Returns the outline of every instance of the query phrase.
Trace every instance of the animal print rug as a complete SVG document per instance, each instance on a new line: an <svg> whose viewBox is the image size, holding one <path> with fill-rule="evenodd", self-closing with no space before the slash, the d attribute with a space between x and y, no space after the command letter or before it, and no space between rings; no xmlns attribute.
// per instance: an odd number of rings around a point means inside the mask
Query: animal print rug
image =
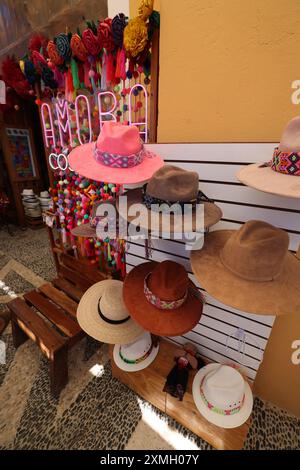
<svg viewBox="0 0 300 470"><path fill-rule="evenodd" d="M6 363L0 366L0 449L140 449L144 450L171 449L212 449L209 445L173 420L157 410L134 393L112 376L107 347L91 340L84 339L71 350L69 357L69 382L57 400L49 394L48 364L33 341L27 341L15 351L9 326L2 337L6 345ZM0 306L3 307L13 293L19 295L54 277L55 273L46 232L43 230L27 232L17 231L12 238L7 233L0 232L0 278L9 289L0 291ZM251 427L244 445L244 449L300 449L300 420L256 398L254 404Z"/></svg>

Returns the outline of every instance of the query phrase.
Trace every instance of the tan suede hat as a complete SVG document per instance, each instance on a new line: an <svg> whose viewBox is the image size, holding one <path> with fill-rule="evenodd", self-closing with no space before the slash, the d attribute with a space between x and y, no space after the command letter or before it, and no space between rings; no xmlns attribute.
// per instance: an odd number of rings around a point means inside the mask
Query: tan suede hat
<svg viewBox="0 0 300 470"><path fill-rule="evenodd" d="M296 198L300 198L300 177L295 179L295 176L300 176L300 115L289 121L283 132L279 146L275 148L272 160L270 162L261 164L257 163L245 166L236 175L238 180L246 185L265 192L288 197Z"/></svg>
<svg viewBox="0 0 300 470"><path fill-rule="evenodd" d="M136 221L136 215L129 215L130 209L135 204L143 204L146 208L145 215L140 214L138 222L141 228L162 232L164 222L170 217L170 233L182 233L182 218L178 219L172 214L161 212L157 212L157 217L153 217L154 213L154 205L165 205L167 209L174 204L177 204L182 210L185 204L189 204L188 209L192 211L190 222L185 225L185 232L197 232L197 213L196 208L197 204L203 205L204 211L204 230L215 224L222 218L222 210L199 190L199 178L198 173L185 170L179 167L171 165L165 165L154 173L152 177L146 185L142 188L126 191L128 211L124 215L118 200L116 205L121 217L134 225Z"/></svg>
<svg viewBox="0 0 300 470"><path fill-rule="evenodd" d="M249 313L271 315L294 314L300 314L300 259L288 251L289 238L286 232L267 223L255 220L246 222L238 231L223 230L210 233L205 236L204 247L200 250L191 252L191 266L196 277L207 292L221 302L229 306Z"/></svg>

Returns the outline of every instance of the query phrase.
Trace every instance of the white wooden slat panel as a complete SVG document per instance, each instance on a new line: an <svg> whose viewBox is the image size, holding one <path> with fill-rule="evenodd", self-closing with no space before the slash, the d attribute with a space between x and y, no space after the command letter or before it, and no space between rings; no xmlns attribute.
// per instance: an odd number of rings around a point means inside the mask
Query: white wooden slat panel
<svg viewBox="0 0 300 470"><path fill-rule="evenodd" d="M190 262L189 259L178 258L176 255L170 254L161 253L155 250L153 250L151 260L161 262L159 261L166 260L170 260L181 263L185 268L187 271L191 270L190 266ZM135 246L131 245L128 251L127 250L126 260L128 260L128 256L132 255L137 256L141 258L145 258L145 248L142 246ZM144 261L140 259L140 263Z"/></svg>
<svg viewBox="0 0 300 470"><path fill-rule="evenodd" d="M218 362L227 364L231 364L233 361L226 357L222 354L220 353L214 352L200 345L199 347L197 344L200 354L202 355L210 361L214 362ZM193 342L192 338L189 337L189 333L188 333L182 337L167 337L166 339L171 342L176 344L183 345L187 340ZM249 368L242 366L241 365L241 369L245 370L246 373L249 379L254 380L256 375L256 371Z"/></svg>
<svg viewBox="0 0 300 470"><path fill-rule="evenodd" d="M192 340L195 344L199 345L199 347L208 349L210 352L220 354L236 362L240 361L241 357L240 353L236 350L230 348L226 348L226 344L218 344L214 339L207 338L199 335L193 330L182 336L185 336ZM257 370L259 366L260 361L245 355L242 359L243 364L248 368L246 369L252 369Z"/></svg>
<svg viewBox="0 0 300 470"><path fill-rule="evenodd" d="M230 201L256 205L275 207L291 210L296 210L300 213L300 201L294 198L285 198L261 192L245 186L231 185L227 185L216 183L208 183L200 182L199 187L208 197L214 200Z"/></svg>
<svg viewBox="0 0 300 470"><path fill-rule="evenodd" d="M230 333L226 334L219 331L213 331L213 337L215 342L222 345L222 350L225 342L226 345L226 339L228 342L228 349L232 349L237 352L238 348L238 341L235 337L231 337L227 340L228 336L233 335L236 329L232 329ZM247 357L249 356L256 360L261 361L262 353L260 349L245 342L245 353L246 357L245 361L247 361ZM199 335L199 342L204 344L201 338L207 338L211 339L212 334L211 329L207 327L201 323L192 330ZM215 347L218 348L218 346Z"/></svg>
<svg viewBox="0 0 300 470"><path fill-rule="evenodd" d="M233 326L234 327L236 326L244 329L246 333L253 334L265 339L267 339L269 334L270 327L271 325L263 324L259 323L259 319L254 319L253 321L245 316L245 312L243 312L243 315L235 315L227 306L228 311L223 309L217 308L212 304L205 304L204 309L205 315L209 316L221 322L223 322ZM209 302L209 300L206 301Z"/></svg>
<svg viewBox="0 0 300 470"><path fill-rule="evenodd" d="M284 212L286 211L268 210L262 208L246 206L242 206L237 204L222 203L218 203L218 205L221 209L223 213L223 218L243 222L253 219L258 220L263 220L278 227L288 230L291 230L300 232L300 215L296 213Z"/></svg>
<svg viewBox="0 0 300 470"><path fill-rule="evenodd" d="M186 170L198 172L200 181L215 181L235 183L238 185L242 185L236 180L236 172L240 169L244 168L245 165L241 165L219 164L215 163L215 164L204 163L198 162L189 163L181 162L177 164L175 162L173 163L177 165Z"/></svg>
<svg viewBox="0 0 300 470"><path fill-rule="evenodd" d="M221 330L225 334L230 336L235 334L236 328L222 321L217 320L215 317L210 317L203 313L199 325L203 327L213 329L220 332ZM264 339L256 336L251 333L250 332L247 336L246 342L255 347L264 349L267 343L267 339Z"/></svg>
<svg viewBox="0 0 300 470"><path fill-rule="evenodd" d="M170 240L155 239L151 239L151 244L152 250L159 250L167 253L169 252L175 255L189 259L190 252L185 248L185 244L183 243ZM134 253L135 248L135 244L144 247L144 239L137 239L133 242L129 240L130 247L127 252Z"/></svg>
<svg viewBox="0 0 300 470"><path fill-rule="evenodd" d="M228 162L241 162L245 163L264 162L269 161L272 157L274 149L279 143L202 143L198 144L188 143L176 143L174 144L147 144L146 147L150 150L159 154L166 161L172 160L177 161L193 161L197 162L202 161L209 161L213 162L217 161Z"/></svg>

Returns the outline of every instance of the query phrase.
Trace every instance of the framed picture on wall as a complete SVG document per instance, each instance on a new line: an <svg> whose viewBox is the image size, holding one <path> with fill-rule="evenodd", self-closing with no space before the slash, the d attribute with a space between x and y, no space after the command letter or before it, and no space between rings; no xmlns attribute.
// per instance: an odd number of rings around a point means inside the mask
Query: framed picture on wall
<svg viewBox="0 0 300 470"><path fill-rule="evenodd" d="M7 163L10 169L11 179L15 181L22 181L36 179L38 178L38 173L31 130L30 129L14 127L8 127L4 129L6 146L5 153Z"/></svg>

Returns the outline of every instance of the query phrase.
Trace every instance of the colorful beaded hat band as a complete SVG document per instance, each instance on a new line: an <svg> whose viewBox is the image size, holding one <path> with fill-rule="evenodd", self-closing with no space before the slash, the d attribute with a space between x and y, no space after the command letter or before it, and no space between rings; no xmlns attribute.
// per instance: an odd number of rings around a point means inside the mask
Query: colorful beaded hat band
<svg viewBox="0 0 300 470"><path fill-rule="evenodd" d="M230 416L238 413L241 409L244 403L245 397L245 393L239 405L229 409L222 409L215 406L206 399L203 389L203 384L205 379L205 375L201 381L200 388L200 395L203 401L207 407L208 408L212 411L218 414L226 416Z"/></svg>
<svg viewBox="0 0 300 470"><path fill-rule="evenodd" d="M118 169L124 168L124 169L128 168L132 168L137 166L143 162L145 158L153 156L153 154L145 149L143 145L139 151L133 154L129 155L120 155L102 151L97 148L95 143L94 152L94 156L97 162L105 166L112 168L120 168Z"/></svg>
<svg viewBox="0 0 300 470"><path fill-rule="evenodd" d="M300 176L300 152L282 152L278 147L274 149L273 157L271 161L268 165L275 171L280 173L287 174L295 176Z"/></svg>
<svg viewBox="0 0 300 470"><path fill-rule="evenodd" d="M176 309L182 306L185 302L187 298L188 294L188 288L186 291L183 297L180 299L175 300L171 301L166 301L161 299L154 294L152 292L149 288L147 283L148 279L151 274L151 272L145 277L144 282L144 292L145 296L149 303L150 303L157 308L163 310L171 310Z"/></svg>
<svg viewBox="0 0 300 470"><path fill-rule="evenodd" d="M149 357L152 351L153 347L153 343L151 343L150 349L141 357L135 360L130 360L124 357L121 352L121 346L119 349L119 355L122 360L123 361L128 364L138 364L147 359L147 357Z"/></svg>

